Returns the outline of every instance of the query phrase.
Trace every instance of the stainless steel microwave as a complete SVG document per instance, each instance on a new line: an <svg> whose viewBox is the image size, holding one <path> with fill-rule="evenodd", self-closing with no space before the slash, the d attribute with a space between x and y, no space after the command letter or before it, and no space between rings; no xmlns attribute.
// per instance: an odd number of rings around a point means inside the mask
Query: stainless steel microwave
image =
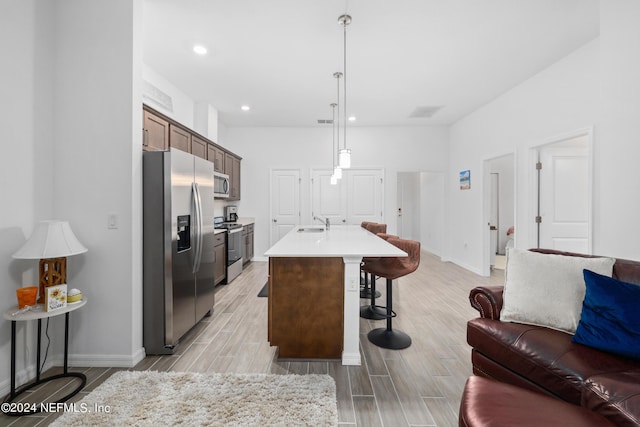
<svg viewBox="0 0 640 427"><path fill-rule="evenodd" d="M214 172L214 198L228 198L230 189L229 176L218 172Z"/></svg>

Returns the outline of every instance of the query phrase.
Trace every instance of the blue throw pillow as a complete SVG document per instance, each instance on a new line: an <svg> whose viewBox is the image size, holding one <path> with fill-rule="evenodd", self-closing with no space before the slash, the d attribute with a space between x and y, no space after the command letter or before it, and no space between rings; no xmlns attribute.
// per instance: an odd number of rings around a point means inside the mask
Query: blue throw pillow
<svg viewBox="0 0 640 427"><path fill-rule="evenodd" d="M640 286L620 281L607 276L603 276L588 270L583 271L586 289L580 320L575 334L572 340L577 343L624 356L640 359Z"/></svg>

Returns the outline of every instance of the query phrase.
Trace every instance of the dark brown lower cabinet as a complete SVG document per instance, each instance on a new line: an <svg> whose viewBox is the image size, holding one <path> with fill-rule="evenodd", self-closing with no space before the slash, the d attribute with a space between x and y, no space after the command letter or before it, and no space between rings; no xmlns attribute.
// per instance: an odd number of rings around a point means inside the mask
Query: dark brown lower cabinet
<svg viewBox="0 0 640 427"><path fill-rule="evenodd" d="M214 254L215 252L214 265L214 282L216 285L223 281L226 277L226 246L225 237L226 233L220 233L215 235Z"/></svg>
<svg viewBox="0 0 640 427"><path fill-rule="evenodd" d="M254 224L249 224L244 226L243 231L244 253L243 260L243 264L250 262L254 255Z"/></svg>
<svg viewBox="0 0 640 427"><path fill-rule="evenodd" d="M269 257L268 323L268 339L271 345L279 347L278 358L303 358L338 359L342 358L343 342L344 279L344 263L341 257L332 258L328 257Z"/></svg>

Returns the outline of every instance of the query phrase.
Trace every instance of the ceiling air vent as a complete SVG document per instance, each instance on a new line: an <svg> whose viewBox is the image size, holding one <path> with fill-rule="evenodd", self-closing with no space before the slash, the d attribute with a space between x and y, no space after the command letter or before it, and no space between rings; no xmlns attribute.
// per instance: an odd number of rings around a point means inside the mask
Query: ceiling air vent
<svg viewBox="0 0 640 427"><path fill-rule="evenodd" d="M331 119L318 119L317 122L319 124L333 124L333 120Z"/></svg>
<svg viewBox="0 0 640 427"><path fill-rule="evenodd" d="M173 112L172 98L167 94L149 82L143 79L143 86L142 90L143 100L150 101L163 108L170 112Z"/></svg>
<svg viewBox="0 0 640 427"><path fill-rule="evenodd" d="M419 106L415 108L413 112L409 116L409 118L429 118L436 114L440 110L445 107L442 105L438 106Z"/></svg>

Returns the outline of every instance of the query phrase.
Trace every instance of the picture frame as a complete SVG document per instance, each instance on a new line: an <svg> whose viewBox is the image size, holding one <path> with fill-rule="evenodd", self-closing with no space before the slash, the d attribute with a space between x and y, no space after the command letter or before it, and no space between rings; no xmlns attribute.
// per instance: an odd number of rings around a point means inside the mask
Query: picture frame
<svg viewBox="0 0 640 427"><path fill-rule="evenodd" d="M460 189L463 190L469 190L471 187L470 174L470 170L464 170L459 173Z"/></svg>
<svg viewBox="0 0 640 427"><path fill-rule="evenodd" d="M67 307L67 284L61 284L59 285L50 286L44 288L45 292L45 311L48 312L53 311Z"/></svg>

